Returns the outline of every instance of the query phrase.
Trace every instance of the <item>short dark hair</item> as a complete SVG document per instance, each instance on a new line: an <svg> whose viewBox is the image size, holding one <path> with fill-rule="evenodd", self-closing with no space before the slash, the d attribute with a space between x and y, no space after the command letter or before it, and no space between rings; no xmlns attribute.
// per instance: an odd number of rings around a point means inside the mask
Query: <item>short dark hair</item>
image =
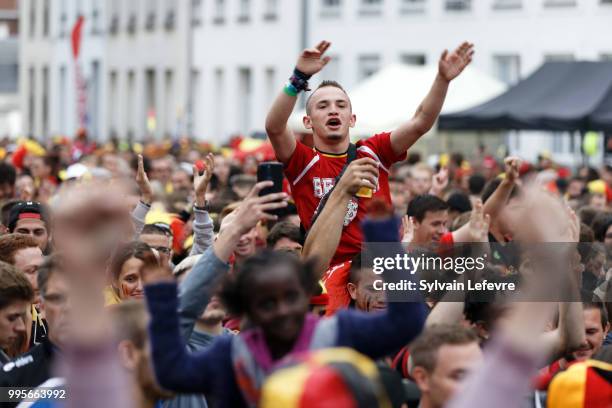
<svg viewBox="0 0 612 408"><path fill-rule="evenodd" d="M603 242L605 238L606 233L608 229L612 223L612 213L606 212L599 212L594 218L592 223L592 227L594 235L594 238L596 241Z"/></svg>
<svg viewBox="0 0 612 408"><path fill-rule="evenodd" d="M236 269L235 273L226 275L219 293L222 302L227 308L229 313L236 316L241 316L247 312L248 302L253 290L252 283L253 275L263 273L278 265L288 265L294 270L308 296L310 296L318 291L318 278L312 261L303 261L294 255L287 252L265 249L248 258Z"/></svg>
<svg viewBox="0 0 612 408"><path fill-rule="evenodd" d="M22 301L31 302L34 297L34 291L30 283L24 274L8 263L0 262L0 309L2 309L17 301Z"/></svg>
<svg viewBox="0 0 612 408"><path fill-rule="evenodd" d="M472 206L468 195L462 192L457 191L451 194L446 201L447 201L450 210L459 212L460 213L470 212L472 210Z"/></svg>
<svg viewBox="0 0 612 408"><path fill-rule="evenodd" d="M604 331L608 323L608 314L604 303L595 295L587 291L583 290L581 292L583 310L596 309L600 311L600 316L602 328Z"/></svg>
<svg viewBox="0 0 612 408"><path fill-rule="evenodd" d="M15 167L10 164L6 162L2 161L0 164L0 184L7 184L14 185L16 181L16 172Z"/></svg>
<svg viewBox="0 0 612 408"><path fill-rule="evenodd" d="M425 329L410 346L410 352L412 363L412 367L421 367L430 373L435 370L437 363L437 355L440 348L445 345L463 345L478 342L478 338L475 332L471 328L467 328L458 324L441 324L439 325L434 325Z"/></svg>
<svg viewBox="0 0 612 408"><path fill-rule="evenodd" d="M299 227L288 221L283 221L276 223L269 233L267 237L267 244L268 248L272 249L280 239L285 238L303 245L304 241L303 235Z"/></svg>
<svg viewBox="0 0 612 408"><path fill-rule="evenodd" d="M580 220L585 224L591 227L595 218L601 211L600 211L596 208L589 205L585 205L578 210L577 214Z"/></svg>
<svg viewBox="0 0 612 408"><path fill-rule="evenodd" d="M480 195L482 192L484 188L486 183L486 179L483 175L479 174L474 174L469 177L468 182L469 190L470 194L475 195Z"/></svg>
<svg viewBox="0 0 612 408"><path fill-rule="evenodd" d="M336 81L330 80L323 80L316 89L311 92L311 93L308 97L306 103L306 114L309 115L310 113L310 102L312 97L319 89L327 87L333 87L337 88L341 90L346 94L348 99L348 94L344 88ZM352 106L350 102L350 97L349 99L349 105L351 105Z"/></svg>
<svg viewBox="0 0 612 408"><path fill-rule="evenodd" d="M15 261L15 253L20 250L32 247L37 247L38 245L35 239L30 235L15 233L0 236L0 261L2 261L14 265Z"/></svg>
<svg viewBox="0 0 612 408"><path fill-rule="evenodd" d="M427 212L433 212L444 211L449 209L449 205L444 201L438 197L430 194L426 194L417 196L409 203L407 211L407 215L414 218L417 222L422 222L425 217Z"/></svg>
<svg viewBox="0 0 612 408"><path fill-rule="evenodd" d="M46 257L43 262L38 269L37 274L37 282L40 293L41 298L44 300L47 290L48 282L51 276L55 273L62 270L62 258L60 254L56 253Z"/></svg>
<svg viewBox="0 0 612 408"><path fill-rule="evenodd" d="M351 262L351 266L349 272L349 283L357 284L361 279L362 274L363 270L362 265L362 253L359 253L352 258Z"/></svg>
<svg viewBox="0 0 612 408"><path fill-rule="evenodd" d="M169 224L159 222L158 223L146 224L143 228L141 234L162 235L168 237L173 237L173 233L171 228Z"/></svg>
<svg viewBox="0 0 612 408"><path fill-rule="evenodd" d="M1 214L1 219L2 225L6 226L8 229L9 219L10 213L12 208L20 202L21 200L16 199L12 199L7 201L5 201L0 210Z"/></svg>

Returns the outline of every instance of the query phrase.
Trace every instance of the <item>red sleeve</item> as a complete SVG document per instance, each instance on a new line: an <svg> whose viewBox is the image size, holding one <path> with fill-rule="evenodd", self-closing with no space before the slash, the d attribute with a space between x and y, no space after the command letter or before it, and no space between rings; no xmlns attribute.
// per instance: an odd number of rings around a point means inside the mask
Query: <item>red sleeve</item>
<svg viewBox="0 0 612 408"><path fill-rule="evenodd" d="M390 138L391 134L390 132L386 132L377 134L365 140L358 142L358 146L365 146L371 149L378 157L383 165L388 168L394 163L405 160L408 153L405 152L399 155L395 154L392 147Z"/></svg>
<svg viewBox="0 0 612 408"><path fill-rule="evenodd" d="M454 241L453 237L452 232L446 232L440 239L440 244L443 245L453 246L454 245Z"/></svg>
<svg viewBox="0 0 612 408"><path fill-rule="evenodd" d="M293 184L294 180L299 176L313 158L315 153L312 149L300 142L296 140L296 148L291 156L284 165L284 171L287 178L290 184Z"/></svg>
<svg viewBox="0 0 612 408"><path fill-rule="evenodd" d="M325 272L322 279L329 297L329 300L326 311L326 316L331 316L341 309L348 307L351 299L346 286L349 280L351 261L348 261L330 268Z"/></svg>

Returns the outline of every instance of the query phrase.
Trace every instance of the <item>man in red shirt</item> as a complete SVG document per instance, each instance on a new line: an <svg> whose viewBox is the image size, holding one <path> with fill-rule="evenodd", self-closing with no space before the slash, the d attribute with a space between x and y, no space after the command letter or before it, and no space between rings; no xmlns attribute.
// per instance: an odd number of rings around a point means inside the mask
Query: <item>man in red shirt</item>
<svg viewBox="0 0 612 408"><path fill-rule="evenodd" d="M275 151L277 159L285 165L285 170L302 224L307 231L311 226L313 215L321 200L333 187L347 160L350 145L349 130L355 125L356 117L353 113L349 96L337 82L324 81L310 96L307 102L304 126L313 131L314 149L297 141L287 122L295 106L298 93L308 89L308 79L320 71L331 59L325 55L331 44L325 40L313 48L304 50L298 59L293 75L283 90L276 99L266 119L266 130ZM391 132L377 134L356 143L356 158L370 157L378 163L380 172L376 185L368 185L372 191L354 197L349 201L344 222L344 229L340 243L332 261L333 265L350 259L361 250L362 235L359 225L365 214L368 201L373 197L381 197L390 204L388 169L393 163L404 159L407 151L421 136L431 129L441 110L450 81L457 77L471 61L473 53L473 44L465 42L452 53L444 51L439 62L439 71L429 93L420 105L412 119Z"/></svg>

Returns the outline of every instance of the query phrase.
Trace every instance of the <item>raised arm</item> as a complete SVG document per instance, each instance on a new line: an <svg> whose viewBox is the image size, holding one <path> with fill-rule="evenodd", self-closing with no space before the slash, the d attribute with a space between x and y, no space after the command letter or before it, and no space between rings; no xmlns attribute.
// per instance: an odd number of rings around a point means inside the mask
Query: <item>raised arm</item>
<svg viewBox="0 0 612 408"><path fill-rule="evenodd" d="M464 41L456 50L449 54L447 50L444 51L439 61L439 71L428 94L419 106L414 116L411 120L394 130L391 134L391 143L395 154L399 155L405 153L417 140L431 129L438 117L442 108L447 92L450 81L458 76L472 60L473 52L473 44Z"/></svg>
<svg viewBox="0 0 612 408"><path fill-rule="evenodd" d="M144 169L143 156L138 154L138 166L136 180L140 190L141 194L140 200L132 213L132 222L134 226L134 240L138 239L145 224L145 219L150 209L153 198L153 191L147 175Z"/></svg>
<svg viewBox="0 0 612 408"><path fill-rule="evenodd" d="M195 197L194 206L194 224L193 222L194 238L192 248L189 255L196 255L204 253L212 244L214 235L213 228L213 222L206 210L206 203L205 194L214 170L214 155L210 152L205 159L206 167L202 175L196 165L193 166L194 182L193 180Z"/></svg>
<svg viewBox="0 0 612 408"><path fill-rule="evenodd" d="M484 204L484 212L490 216L493 222L497 219L504 207L507 203L514 188L519 178L519 172L520 160L516 157L508 157L504 160L505 168L505 176L504 178L496 189Z"/></svg>
<svg viewBox="0 0 612 408"><path fill-rule="evenodd" d="M316 257L316 270L321 274L327 269L340 241L343 228L343 223L348 203L361 187L375 188L378 175L378 165L376 161L370 158L361 158L351 163L331 193L327 203L310 230L307 237L302 253L303 257Z"/></svg>
<svg viewBox="0 0 612 408"><path fill-rule="evenodd" d="M304 50L298 59L294 73L289 82L275 100L267 116L265 125L266 131L275 151L277 159L285 164L288 161L295 150L296 142L294 134L287 125L288 120L296 104L298 91L302 91L299 85L321 70L329 62L330 58L323 55L332 43L321 41L315 48L311 48Z"/></svg>

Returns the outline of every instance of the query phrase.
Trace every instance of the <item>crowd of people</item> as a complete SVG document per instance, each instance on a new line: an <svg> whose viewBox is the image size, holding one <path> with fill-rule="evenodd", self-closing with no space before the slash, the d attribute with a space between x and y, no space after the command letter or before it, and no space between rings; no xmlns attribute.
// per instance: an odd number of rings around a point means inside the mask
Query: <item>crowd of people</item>
<svg viewBox="0 0 612 408"><path fill-rule="evenodd" d="M330 43L324 41L300 54L292 76L272 105L265 122L266 132L285 176L281 191L265 194L275 183L257 179L258 157L235 157L229 148L217 150L194 141L95 144L83 132L42 145L32 139L3 145L0 166L0 389L13 391L13 398L1 394L2 406L20 406L177 408L228 407L610 407L612 403L612 336L609 332L612 292L612 167L571 169L558 165L545 153L533 164L516 157L496 158L483 148L466 158L459 153L443 154L434 168L410 147L434 126L450 84L473 59L473 45L467 42L440 57L438 76L416 113L397 129L352 143L348 135L356 120L348 94L337 82L325 81L308 96L304 126L313 132L309 145L286 126L300 93L308 90L308 80L327 64ZM448 259L468 250L486 254L486 267L476 275L454 271L408 274L398 271L373 272L368 251L384 256L403 254ZM374 284L381 277L388 284L423 278L442 282L475 280L516 283L518 290L512 294L489 291L476 297L468 291L406 291L399 300Z"/></svg>

